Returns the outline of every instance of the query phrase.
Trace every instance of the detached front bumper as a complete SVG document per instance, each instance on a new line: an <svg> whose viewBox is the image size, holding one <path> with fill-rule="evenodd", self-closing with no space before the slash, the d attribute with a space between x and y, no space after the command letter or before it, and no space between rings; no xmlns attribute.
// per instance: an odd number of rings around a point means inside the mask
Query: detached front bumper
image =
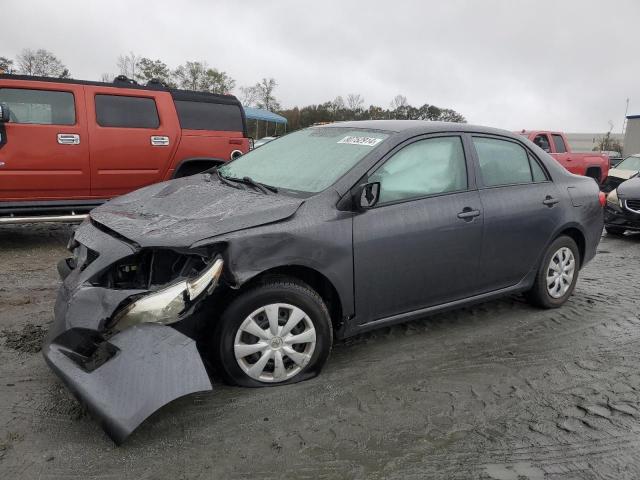
<svg viewBox="0 0 640 480"><path fill-rule="evenodd" d="M607 203L605 210L605 226L617 227L631 230L640 231L640 214L628 211L626 208L617 206L610 203Z"/></svg>
<svg viewBox="0 0 640 480"><path fill-rule="evenodd" d="M43 355L48 365L63 381L70 390L86 407L116 444L120 444L151 414L173 400L192 393L212 390L212 385L194 340L170 326L153 323L142 323L131 326L108 337L104 335L106 323L126 298L141 293L136 290L115 290L87 285L85 280L94 272L133 252L132 247L86 223L76 231L76 239L88 248L101 253L92 263L74 269L69 273L59 291L55 309L55 318L43 346Z"/></svg>

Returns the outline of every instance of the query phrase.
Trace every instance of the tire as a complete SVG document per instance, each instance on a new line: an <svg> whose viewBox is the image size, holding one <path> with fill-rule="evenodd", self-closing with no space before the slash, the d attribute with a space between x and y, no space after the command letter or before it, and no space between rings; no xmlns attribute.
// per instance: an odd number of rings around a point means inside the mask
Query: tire
<svg viewBox="0 0 640 480"><path fill-rule="evenodd" d="M609 226L605 226L605 229L608 234L615 236L621 236L625 233L626 229L621 227Z"/></svg>
<svg viewBox="0 0 640 480"><path fill-rule="evenodd" d="M329 312L321 297L306 284L286 277L275 277L253 287L234 299L220 316L218 326L214 331L212 354L214 363L227 383L248 387L262 387L295 383L317 376L328 359L333 341L333 332ZM273 334L271 320L277 317L277 335ZM289 343L293 339L311 341Z"/></svg>
<svg viewBox="0 0 640 480"><path fill-rule="evenodd" d="M579 250L574 240L566 236L560 236L548 247L537 273L533 287L525 294L528 301L533 305L544 309L558 308L564 304L574 291L579 272L580 258ZM555 277L555 283L549 284L551 277ZM557 263L559 259L564 263ZM553 260L555 268L551 265Z"/></svg>

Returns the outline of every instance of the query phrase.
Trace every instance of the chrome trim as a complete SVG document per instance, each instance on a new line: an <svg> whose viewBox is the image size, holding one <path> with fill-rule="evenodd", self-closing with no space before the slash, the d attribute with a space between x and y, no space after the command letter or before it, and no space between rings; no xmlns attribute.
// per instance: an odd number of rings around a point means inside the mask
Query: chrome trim
<svg viewBox="0 0 640 480"><path fill-rule="evenodd" d="M80 222L87 218L89 214L73 214L69 215L62 215L40 216L23 217L15 216L0 217L0 225L7 224L16 224L39 223L55 222L56 223L71 223Z"/></svg>
<svg viewBox="0 0 640 480"><path fill-rule="evenodd" d="M636 210L631 208L628 204L628 200L625 200L624 203L626 209L634 213L639 214L640 214L640 210ZM633 199L633 201L635 201L640 202L640 200Z"/></svg>
<svg viewBox="0 0 640 480"><path fill-rule="evenodd" d="M150 140L152 146L167 146L170 144L170 140L168 136L152 136L151 135Z"/></svg>
<svg viewBox="0 0 640 480"><path fill-rule="evenodd" d="M234 161L237 157L238 158L243 155L243 152L239 150L233 150L230 155L230 159Z"/></svg>
<svg viewBox="0 0 640 480"><path fill-rule="evenodd" d="M65 145L76 145L80 144L80 135L76 134L72 134L61 133L57 134L57 140L58 144Z"/></svg>

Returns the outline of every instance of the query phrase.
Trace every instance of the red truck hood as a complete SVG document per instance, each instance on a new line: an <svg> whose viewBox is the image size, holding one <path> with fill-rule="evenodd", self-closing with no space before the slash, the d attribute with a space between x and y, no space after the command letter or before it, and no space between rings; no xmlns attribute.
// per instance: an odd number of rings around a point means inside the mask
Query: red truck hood
<svg viewBox="0 0 640 480"><path fill-rule="evenodd" d="M158 246L187 247L198 241L223 234L284 220L295 213L305 200L279 194L269 195L254 191L249 187L234 188L220 183L215 175L195 175L149 186L116 198L93 210L90 215L92 220L110 229L141 246Z"/></svg>

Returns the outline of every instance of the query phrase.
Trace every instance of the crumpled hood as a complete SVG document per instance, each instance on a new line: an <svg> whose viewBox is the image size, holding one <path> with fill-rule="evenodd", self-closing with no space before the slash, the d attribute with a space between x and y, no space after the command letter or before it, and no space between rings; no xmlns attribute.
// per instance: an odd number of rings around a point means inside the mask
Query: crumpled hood
<svg viewBox="0 0 640 480"><path fill-rule="evenodd" d="M237 189L223 184L214 176L200 174L148 186L114 199L91 211L92 219L142 246L171 246L176 247L189 246L200 240L235 231L283 220L293 215L305 200L281 195L269 195L254 191L242 185Z"/></svg>
<svg viewBox="0 0 640 480"><path fill-rule="evenodd" d="M610 176L622 179L627 180L634 176L638 174L638 171L622 169L614 168L609 171L608 176Z"/></svg>
<svg viewBox="0 0 640 480"><path fill-rule="evenodd" d="M640 177L636 177L621 183L617 190L619 195L626 198L640 199Z"/></svg>

